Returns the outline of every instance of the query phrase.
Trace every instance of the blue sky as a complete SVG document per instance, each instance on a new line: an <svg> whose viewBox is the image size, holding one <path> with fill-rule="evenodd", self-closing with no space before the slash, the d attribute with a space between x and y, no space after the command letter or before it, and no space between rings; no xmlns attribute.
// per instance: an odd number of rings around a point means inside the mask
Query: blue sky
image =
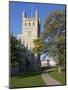
<svg viewBox="0 0 68 90"><path fill-rule="evenodd" d="M60 5L56 4L48 4L44 3L46 4L40 3L42 4L38 3L30 3L20 2L16 2L10 1L10 3L9 8L10 6L9 11L10 25L10 32L13 32L15 34L19 34L17 33L21 34L22 32L22 15L23 11L25 11L28 17L33 17L34 15L35 10L37 9L39 13L39 16L41 24L41 30L43 30L44 21L45 21L47 16L52 12L56 10L65 10L65 5L62 5L58 4Z"/></svg>

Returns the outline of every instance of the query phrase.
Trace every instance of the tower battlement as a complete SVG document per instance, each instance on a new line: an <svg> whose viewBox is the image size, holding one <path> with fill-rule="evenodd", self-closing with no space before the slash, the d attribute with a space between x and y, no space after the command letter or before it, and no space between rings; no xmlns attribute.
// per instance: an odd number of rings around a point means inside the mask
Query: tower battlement
<svg viewBox="0 0 68 90"><path fill-rule="evenodd" d="M23 45L29 49L29 50L33 50L32 49L34 46L33 42L35 38L36 40L39 36L40 28L39 17L37 9L35 12L35 16L33 17L29 17L31 18L27 17L25 10L23 13L22 18L22 44L25 44Z"/></svg>

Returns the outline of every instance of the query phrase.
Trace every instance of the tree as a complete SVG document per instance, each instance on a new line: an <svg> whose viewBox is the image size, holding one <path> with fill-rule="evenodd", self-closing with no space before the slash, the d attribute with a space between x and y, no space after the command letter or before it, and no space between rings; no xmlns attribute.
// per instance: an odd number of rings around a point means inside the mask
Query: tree
<svg viewBox="0 0 68 90"><path fill-rule="evenodd" d="M58 66L58 72L62 71L61 70L60 65L64 63L65 61L65 57L64 59L65 55L64 57L65 53L65 21L66 23L65 18L65 12L63 11L56 11L52 13L46 18L44 25L45 32L44 30L43 35L43 37L47 45L48 52L51 56L55 58L56 57L57 58Z"/></svg>
<svg viewBox="0 0 68 90"><path fill-rule="evenodd" d="M23 56L26 53L24 51L25 49L23 47L21 47L21 42L16 39L16 37L14 37L12 34L10 38L10 49L11 49L11 65L13 68L14 66L16 67L18 65L19 66L19 72L21 72L22 71L22 63L23 63L23 60L22 60L23 58L20 57ZM23 53L22 52L23 52ZM22 55L21 54L22 54Z"/></svg>
<svg viewBox="0 0 68 90"><path fill-rule="evenodd" d="M34 54L42 54L43 51L45 47L44 41L40 38L36 39L34 41L34 46L33 50L32 50Z"/></svg>
<svg viewBox="0 0 68 90"><path fill-rule="evenodd" d="M11 55L11 64L14 65L17 63L18 63L18 57L17 59L18 53L18 41L12 34L10 38L10 43Z"/></svg>
<svg viewBox="0 0 68 90"><path fill-rule="evenodd" d="M28 49L24 47L25 46L21 44L21 42L16 39L16 36L15 38L12 34L10 38L10 42L11 56L11 63L10 63L12 67L15 66L15 68L17 64L19 67L19 72L22 72L22 70L26 71L28 68L30 64L29 58L29 54Z"/></svg>
<svg viewBox="0 0 68 90"><path fill-rule="evenodd" d="M38 66L40 66L40 54L42 54L45 46L44 42L39 36L39 38L34 40L34 47L32 51L35 56L36 57L38 62L37 63Z"/></svg>

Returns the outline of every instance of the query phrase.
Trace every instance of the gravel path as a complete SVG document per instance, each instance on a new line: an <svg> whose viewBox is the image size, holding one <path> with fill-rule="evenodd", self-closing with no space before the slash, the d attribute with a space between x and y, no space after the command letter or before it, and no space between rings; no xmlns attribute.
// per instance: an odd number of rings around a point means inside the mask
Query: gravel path
<svg viewBox="0 0 68 90"><path fill-rule="evenodd" d="M41 74L43 81L44 79L45 84L48 85L62 85L62 83L60 83L60 82L56 80L47 73L47 71L45 71Z"/></svg>

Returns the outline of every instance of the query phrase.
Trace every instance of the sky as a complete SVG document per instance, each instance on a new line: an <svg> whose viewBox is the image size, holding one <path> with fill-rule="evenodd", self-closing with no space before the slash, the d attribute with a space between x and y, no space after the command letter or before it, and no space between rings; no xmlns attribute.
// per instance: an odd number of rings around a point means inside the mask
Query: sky
<svg viewBox="0 0 68 90"><path fill-rule="evenodd" d="M44 24L44 21L47 19L45 18L51 14L49 13L51 13L56 10L65 10L65 5L60 4L62 5L58 4L53 4L39 3L30 3L22 2L10 1L9 6L9 20L10 18L9 22L10 24L8 25L10 25L9 29L10 27L10 32L13 32L15 34L21 34L22 32L22 14L24 10L26 12L26 16L29 17L34 17L35 13L34 15L36 9L37 11L38 9L40 21L41 27L41 31L45 29L43 28Z"/></svg>

